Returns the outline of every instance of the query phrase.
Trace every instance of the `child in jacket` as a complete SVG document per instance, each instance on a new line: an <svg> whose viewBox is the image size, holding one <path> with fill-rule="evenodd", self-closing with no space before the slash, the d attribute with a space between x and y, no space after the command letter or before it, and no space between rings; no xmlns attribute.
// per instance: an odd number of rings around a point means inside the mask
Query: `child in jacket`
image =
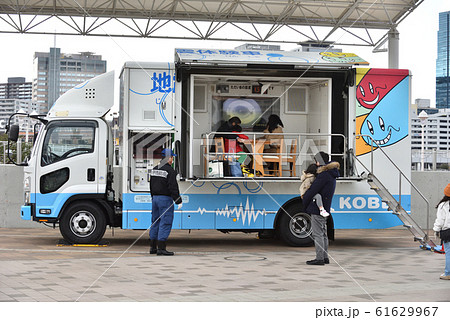
<svg viewBox="0 0 450 320"><path fill-rule="evenodd" d="M436 207L437 209L437 216L433 228L435 232L437 238L441 238L445 252L445 269L443 274L441 274L440 279L445 280L450 280L450 238L443 236L441 232L450 229L450 183L444 188L444 197L440 201Z"/></svg>
<svg viewBox="0 0 450 320"><path fill-rule="evenodd" d="M301 178L301 180L302 184L301 184L299 189L301 197L303 198L303 196L310 187L315 179L316 178L318 166L317 165L313 163L313 164L309 165L307 169L303 171ZM322 198L320 194L316 194L313 198L320 211L320 215L324 217L328 217L330 215L325 209L323 206Z"/></svg>

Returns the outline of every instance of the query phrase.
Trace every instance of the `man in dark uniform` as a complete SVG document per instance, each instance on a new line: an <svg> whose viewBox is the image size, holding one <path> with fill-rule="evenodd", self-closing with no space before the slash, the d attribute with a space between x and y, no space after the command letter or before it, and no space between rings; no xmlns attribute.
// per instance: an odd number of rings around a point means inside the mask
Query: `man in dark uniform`
<svg viewBox="0 0 450 320"><path fill-rule="evenodd" d="M179 210L182 205L182 200L180 196L178 184L176 178L177 173L171 166L173 162L173 157L176 156L171 149L164 149L162 152L163 158L160 163L151 170L150 175L150 187L152 199L152 223L149 234L150 238L150 254L165 255L174 255L174 253L166 250L166 241L171 231L174 215L174 201L178 206Z"/></svg>
<svg viewBox="0 0 450 320"><path fill-rule="evenodd" d="M311 186L303 196L303 205L306 212L311 215L312 231L312 236L315 243L316 254L316 258L305 263L309 265L320 265L329 264L328 250L327 219L321 215L317 204L313 201L313 197L317 194L321 195L324 209L330 213L331 205L336 185L336 178L339 177L339 163L334 161L330 162L328 153L320 152L314 156L318 168L317 171L317 175Z"/></svg>

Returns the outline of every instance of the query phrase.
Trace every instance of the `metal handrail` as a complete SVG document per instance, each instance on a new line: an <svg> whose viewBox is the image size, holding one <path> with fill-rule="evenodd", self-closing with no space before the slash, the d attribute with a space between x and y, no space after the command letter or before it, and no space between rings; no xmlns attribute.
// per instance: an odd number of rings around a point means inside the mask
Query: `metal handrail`
<svg viewBox="0 0 450 320"><path fill-rule="evenodd" d="M240 134L245 135L252 138L248 140L252 140L252 152L245 152L244 154L252 156L259 155L273 155L290 156L294 155L299 157L301 153L300 142L301 138L316 137L339 137L343 139L343 143L344 147L343 153L331 153L330 156L337 156L342 157L344 165L344 176L347 176L347 156L346 158L347 150L347 138L342 134L331 134L299 133L298 132L292 133L275 133L253 132L211 132L202 134L202 138L205 139L206 137L206 147L207 145L206 154L208 160L210 155L209 147L213 145L213 138L216 134L225 135L233 135ZM261 138L264 136L277 136L275 137L283 136L284 140L291 138L297 140L298 149L296 154L289 152L275 153L271 153L263 152L265 153L255 152L256 140ZM222 152L219 154L224 156L231 155L235 157L236 153Z"/></svg>
<svg viewBox="0 0 450 320"><path fill-rule="evenodd" d="M359 160L352 151L352 157L358 161L362 166L366 170L372 174L373 174L373 158L374 144L378 148L397 170L399 173L399 203L401 206L401 178L404 177L411 187L415 188L414 189L425 202L427 209L427 233L429 230L429 219L430 215L429 210L429 202L426 198L420 191L412 182L394 162L370 135L355 135L355 140L359 138L368 137L371 142L371 152L370 150L371 158L370 160L371 166L370 170Z"/></svg>

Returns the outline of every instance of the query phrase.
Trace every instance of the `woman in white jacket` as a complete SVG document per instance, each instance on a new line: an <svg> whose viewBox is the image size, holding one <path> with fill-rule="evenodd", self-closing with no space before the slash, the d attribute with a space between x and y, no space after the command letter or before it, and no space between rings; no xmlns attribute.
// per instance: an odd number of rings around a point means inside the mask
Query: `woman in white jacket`
<svg viewBox="0 0 450 320"><path fill-rule="evenodd" d="M445 259L446 263L445 268L445 272L439 278L445 280L450 280L450 238L445 237L441 237L441 231L450 229L450 183L444 188L444 196L441 200L436 207L437 209L437 216L434 225L433 230L435 231L436 237L440 237L442 239L445 252Z"/></svg>

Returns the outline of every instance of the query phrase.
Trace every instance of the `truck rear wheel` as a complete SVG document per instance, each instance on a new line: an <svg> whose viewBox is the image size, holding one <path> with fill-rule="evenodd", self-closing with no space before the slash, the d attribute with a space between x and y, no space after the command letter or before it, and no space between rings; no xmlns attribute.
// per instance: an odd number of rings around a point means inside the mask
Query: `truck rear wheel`
<svg viewBox="0 0 450 320"><path fill-rule="evenodd" d="M85 244L94 243L98 243L104 235L106 228L106 219L102 210L97 205L87 202L85 203L77 203L69 207L63 214L59 224L60 231L65 240L70 243Z"/></svg>
<svg viewBox="0 0 450 320"><path fill-rule="evenodd" d="M291 205L285 209L285 212L282 212L279 222L277 226L277 231L279 238L287 244L291 246L304 247L313 245L313 241L311 237L312 232L311 223L311 219L310 215L302 211L302 207L299 203L298 205Z"/></svg>

